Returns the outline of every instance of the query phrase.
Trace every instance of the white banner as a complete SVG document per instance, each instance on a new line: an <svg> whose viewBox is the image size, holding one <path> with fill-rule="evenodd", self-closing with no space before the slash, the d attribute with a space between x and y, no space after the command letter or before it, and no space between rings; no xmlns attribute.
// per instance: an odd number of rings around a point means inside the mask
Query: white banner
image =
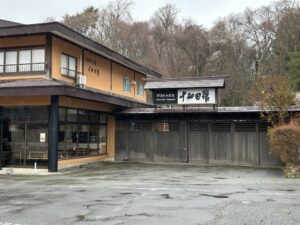
<svg viewBox="0 0 300 225"><path fill-rule="evenodd" d="M195 89L179 89L178 92L178 104L216 104L216 96L215 89L213 88L199 88Z"/></svg>

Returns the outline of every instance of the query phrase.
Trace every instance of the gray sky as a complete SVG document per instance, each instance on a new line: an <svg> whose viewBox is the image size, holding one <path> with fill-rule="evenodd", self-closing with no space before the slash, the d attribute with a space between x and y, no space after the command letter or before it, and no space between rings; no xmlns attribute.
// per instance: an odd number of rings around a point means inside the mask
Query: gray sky
<svg viewBox="0 0 300 225"><path fill-rule="evenodd" d="M246 7L255 8L270 4L273 0L133 0L134 4L132 8L133 19L139 21L149 19L153 13L157 8L169 3L175 4L180 11L179 16L185 18L191 18L199 24L201 24L208 28L212 26L214 21L216 21L219 17L223 17L233 13L243 12ZM54 17L59 21L64 13L72 14L80 11L86 7L91 6L91 5L97 7L106 5L111 0L0 0L0 18L25 23L34 23L43 22L48 17Z"/></svg>

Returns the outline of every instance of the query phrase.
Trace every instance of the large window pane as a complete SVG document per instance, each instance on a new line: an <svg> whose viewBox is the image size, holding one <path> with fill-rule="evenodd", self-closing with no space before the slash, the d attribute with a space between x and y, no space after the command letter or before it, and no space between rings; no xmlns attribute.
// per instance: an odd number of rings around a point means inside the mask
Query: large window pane
<svg viewBox="0 0 300 225"><path fill-rule="evenodd" d="M97 112L92 112L94 111L90 112L90 123L99 123L99 113Z"/></svg>
<svg viewBox="0 0 300 225"><path fill-rule="evenodd" d="M143 96L144 94L144 84L142 82L138 82L137 89L137 95L139 96Z"/></svg>
<svg viewBox="0 0 300 225"><path fill-rule="evenodd" d="M100 123L107 123L107 115L104 113L100 113Z"/></svg>
<svg viewBox="0 0 300 225"><path fill-rule="evenodd" d="M70 122L77 122L77 109L67 109L67 121Z"/></svg>
<svg viewBox="0 0 300 225"><path fill-rule="evenodd" d="M31 71L31 50L21 50L23 51L19 51L19 72L24 72Z"/></svg>
<svg viewBox="0 0 300 225"><path fill-rule="evenodd" d="M44 71L45 69L45 49L36 49L32 50L32 71Z"/></svg>
<svg viewBox="0 0 300 225"><path fill-rule="evenodd" d="M75 77L76 73L76 59L73 57L69 57L69 76L74 77Z"/></svg>
<svg viewBox="0 0 300 225"><path fill-rule="evenodd" d="M78 139L77 126L76 124L68 124L67 127L66 137L67 149L66 147L67 151L68 157L72 157L77 156L77 143Z"/></svg>
<svg viewBox="0 0 300 225"><path fill-rule="evenodd" d="M100 127L99 138L99 142L100 152L98 153L102 154L105 154L107 151L107 136L106 127L105 125L101 125Z"/></svg>
<svg viewBox="0 0 300 225"><path fill-rule="evenodd" d="M6 61L5 72L16 72L17 70L17 51L9 51L5 53L6 57Z"/></svg>
<svg viewBox="0 0 300 225"><path fill-rule="evenodd" d="M78 122L88 122L89 120L89 112L85 110L79 110L78 115Z"/></svg>
<svg viewBox="0 0 300 225"><path fill-rule="evenodd" d="M59 150L58 158L61 159L69 158L68 151L67 153L66 146L67 148L66 139L66 126L65 124L61 124L59 125L58 140L58 152Z"/></svg>
<svg viewBox="0 0 300 225"><path fill-rule="evenodd" d="M78 128L79 141L78 146L78 155L80 156L84 156L89 155L88 150L88 130L89 126L86 124L82 125L79 125Z"/></svg>
<svg viewBox="0 0 300 225"><path fill-rule="evenodd" d="M89 145L90 155L97 155L99 154L99 150L100 150L98 145L99 135L99 125L90 125L89 128Z"/></svg>
<svg viewBox="0 0 300 225"><path fill-rule="evenodd" d="M64 54L61 54L61 73L64 75L68 75L68 56Z"/></svg>
<svg viewBox="0 0 300 225"><path fill-rule="evenodd" d="M127 92L131 92L131 80L130 80L126 77L124 77L123 80L123 91Z"/></svg>
<svg viewBox="0 0 300 225"><path fill-rule="evenodd" d="M3 73L4 71L4 52L0 52L0 73Z"/></svg>
<svg viewBox="0 0 300 225"><path fill-rule="evenodd" d="M48 159L48 124L46 123L29 123L31 124L27 124L27 140L26 138L27 144L27 163L33 164L34 162L38 162L38 166L41 164L45 164Z"/></svg>
<svg viewBox="0 0 300 225"><path fill-rule="evenodd" d="M49 118L49 108L47 107L31 107L27 109L26 114L27 121L31 121L29 122L36 121L40 121L47 122Z"/></svg>
<svg viewBox="0 0 300 225"><path fill-rule="evenodd" d="M59 108L59 121L66 121L66 108Z"/></svg>

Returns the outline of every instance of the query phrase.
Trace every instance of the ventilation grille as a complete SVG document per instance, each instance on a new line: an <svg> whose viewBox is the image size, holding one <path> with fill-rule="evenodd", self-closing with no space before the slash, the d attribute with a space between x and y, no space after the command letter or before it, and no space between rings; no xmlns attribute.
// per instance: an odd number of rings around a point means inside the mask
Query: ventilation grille
<svg viewBox="0 0 300 225"><path fill-rule="evenodd" d="M190 122L192 123L189 123L189 130L192 131L207 131L209 130L209 126L208 123Z"/></svg>
<svg viewBox="0 0 300 225"><path fill-rule="evenodd" d="M235 131L238 132L256 132L256 123L243 122L241 123L236 123L235 126Z"/></svg>
<svg viewBox="0 0 300 225"><path fill-rule="evenodd" d="M212 131L223 132L230 132L231 130L231 124L229 123L212 123L211 129Z"/></svg>

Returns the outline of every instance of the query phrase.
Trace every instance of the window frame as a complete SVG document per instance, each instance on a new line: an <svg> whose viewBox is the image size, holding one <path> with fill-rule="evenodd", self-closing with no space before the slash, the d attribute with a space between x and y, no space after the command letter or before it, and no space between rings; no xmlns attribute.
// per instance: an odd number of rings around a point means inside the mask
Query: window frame
<svg viewBox="0 0 300 225"><path fill-rule="evenodd" d="M137 91L136 95L139 96L144 96L145 88L144 90L145 85L144 82L139 82L141 81L137 82L137 88L135 89L137 89L136 93ZM140 86L142 86L142 91L140 94L141 89L140 91Z"/></svg>
<svg viewBox="0 0 300 225"><path fill-rule="evenodd" d="M123 76L123 92L130 93L131 93L131 79L129 79L129 78L125 76L124 78Z"/></svg>
<svg viewBox="0 0 300 225"><path fill-rule="evenodd" d="M46 54L47 50L45 45L38 45L34 46L27 46L16 48L18 47L12 47L0 48L0 53L3 53L3 65L0 64L0 67L2 67L2 70L0 70L0 75L24 75L24 74L28 75L45 74L47 69L46 64L47 64L46 59ZM43 65L43 69L41 70L33 70L33 64L36 64L32 62L32 52L35 50L43 50L44 52L44 57L43 62L38 63ZM20 52L22 51L30 51L30 63L25 63L30 66L30 69L24 71L20 70L20 66L23 64L20 64ZM7 52L16 52L16 64L6 64L7 58L6 60L6 56ZM7 71L6 67L10 65L14 65L15 66L15 70L11 72L7 72Z"/></svg>
<svg viewBox="0 0 300 225"><path fill-rule="evenodd" d="M76 141L76 150L75 155L69 155L71 157L63 158L59 158L59 160L63 160L68 159L75 158L90 157L102 155L106 155L108 151L107 147L108 141L108 118L107 120L108 113L105 112L92 110L76 108L68 107L59 107L59 110L64 113L60 113L65 118L59 118L59 126L64 126L65 130L64 131L64 135L66 135L69 130L70 126L73 125L76 127L77 140ZM90 127L93 126L97 126L98 131L98 135L97 146L98 150L97 154L93 154L81 155L79 153L79 143L80 145L79 136L79 129L81 125L86 125L88 128L88 137L87 149L90 154L92 151L90 148L91 139L90 138ZM106 139L106 148L104 153L100 153L100 137L99 139L101 125L106 127L105 137ZM84 110L84 111L88 112L88 121L83 122L79 121L79 112L80 110ZM65 147L64 148L61 152L60 154L68 155L68 147L67 148L68 143L67 140L65 140L58 143ZM76 121L69 121L68 116L68 110L76 110ZM98 121L95 122L91 120L91 113L97 113ZM104 122L100 120L101 115L105 115L106 120ZM91 143L94 144L96 143Z"/></svg>
<svg viewBox="0 0 300 225"><path fill-rule="evenodd" d="M2 65L0 60L0 74L3 73L4 73L5 59L5 51L0 50L0 54L2 54L2 58L3 60Z"/></svg>
<svg viewBox="0 0 300 225"><path fill-rule="evenodd" d="M61 55L60 63L61 67L60 66L61 70L61 75L68 78L73 79L75 80L77 77L77 72L78 74L77 70L78 62L77 57L70 55L64 52L62 52ZM70 58L75 60L75 70L71 69L70 68ZM63 67L62 64L62 58L64 55L67 59L67 67ZM74 76L70 75L70 72L74 72ZM64 70L68 72L64 73Z"/></svg>

